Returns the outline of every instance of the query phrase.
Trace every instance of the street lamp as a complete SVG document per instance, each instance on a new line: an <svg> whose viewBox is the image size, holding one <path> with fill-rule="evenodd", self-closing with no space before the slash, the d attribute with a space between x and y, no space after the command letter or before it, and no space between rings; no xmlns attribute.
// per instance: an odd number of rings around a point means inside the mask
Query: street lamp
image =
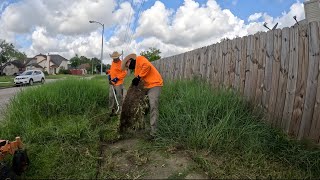
<svg viewBox="0 0 320 180"><path fill-rule="evenodd" d="M103 53L103 42L104 28L104 24L101 23L97 21L94 21L90 20L89 23L97 23L101 25L102 27L102 38L101 53L101 71L100 69L101 75L103 75L102 69L102 65Z"/></svg>

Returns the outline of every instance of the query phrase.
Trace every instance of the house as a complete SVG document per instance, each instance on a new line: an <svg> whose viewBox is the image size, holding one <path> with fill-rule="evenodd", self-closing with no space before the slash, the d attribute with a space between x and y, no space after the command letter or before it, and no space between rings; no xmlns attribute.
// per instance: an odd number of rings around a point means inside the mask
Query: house
<svg viewBox="0 0 320 180"><path fill-rule="evenodd" d="M5 66L3 70L3 73L6 75L15 75L24 71L25 70L25 66L23 62L18 60L13 60L15 61L12 61Z"/></svg>
<svg viewBox="0 0 320 180"><path fill-rule="evenodd" d="M63 57L59 55L55 54L49 55L38 54L40 55L36 55L33 59L32 57L29 62L26 63L26 68L27 70L36 69L49 72L47 73L49 74L56 74L58 73L60 69L68 69L68 67L69 61Z"/></svg>

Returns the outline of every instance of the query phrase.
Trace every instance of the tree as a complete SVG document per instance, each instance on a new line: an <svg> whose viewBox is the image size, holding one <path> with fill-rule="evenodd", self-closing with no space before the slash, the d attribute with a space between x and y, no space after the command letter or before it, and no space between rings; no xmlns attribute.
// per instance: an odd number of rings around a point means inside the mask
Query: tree
<svg viewBox="0 0 320 180"><path fill-rule="evenodd" d="M151 62L157 60L161 58L160 53L161 55L161 51L159 49L152 47L150 47L149 50L145 51L143 51L139 54L145 57Z"/></svg>
<svg viewBox="0 0 320 180"><path fill-rule="evenodd" d="M102 66L102 72L106 72L107 67L104 63ZM99 64L95 66L97 67L96 68L99 73L102 73L100 72L101 68L101 65Z"/></svg>
<svg viewBox="0 0 320 180"><path fill-rule="evenodd" d="M71 67L76 68L80 65L80 59L76 53L75 57L73 57L70 59L70 63Z"/></svg>
<svg viewBox="0 0 320 180"><path fill-rule="evenodd" d="M26 54L15 49L14 45L12 43L8 43L4 40L0 40L0 76L3 72L3 70L11 61L16 60L22 60L26 58L27 57Z"/></svg>

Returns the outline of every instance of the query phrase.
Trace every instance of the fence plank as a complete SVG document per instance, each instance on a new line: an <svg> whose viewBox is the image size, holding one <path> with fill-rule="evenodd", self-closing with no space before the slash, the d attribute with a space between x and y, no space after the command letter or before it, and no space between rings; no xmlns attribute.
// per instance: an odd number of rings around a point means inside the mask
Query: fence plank
<svg viewBox="0 0 320 180"><path fill-rule="evenodd" d="M231 50L230 59L230 87L234 89L235 89L235 66L236 62L235 62L237 58L236 55L237 55L236 52L236 39L234 39L230 41L231 45L231 49L229 50Z"/></svg>
<svg viewBox="0 0 320 180"><path fill-rule="evenodd" d="M267 34L267 43L265 55L266 56L265 61L265 73L263 86L262 105L263 109L264 107L265 112L269 112L269 102L271 89L272 77L272 62L274 61L273 52L273 44L274 32L272 31L268 31Z"/></svg>
<svg viewBox="0 0 320 180"><path fill-rule="evenodd" d="M229 61L228 56L228 48L229 40L227 40L223 41L222 57L223 61L223 87L226 88L228 87L228 83L229 79L228 70Z"/></svg>
<svg viewBox="0 0 320 180"><path fill-rule="evenodd" d="M235 53L235 59L236 57L235 62L235 88L238 92L240 88L240 78L241 56L241 38L236 38Z"/></svg>
<svg viewBox="0 0 320 180"><path fill-rule="evenodd" d="M218 70L219 76L219 85L220 87L223 86L224 78L223 79L224 75L224 63L223 54L224 42L222 42L220 43L219 52L218 58L219 66L219 72Z"/></svg>
<svg viewBox="0 0 320 180"><path fill-rule="evenodd" d="M277 122L276 121L277 126L283 128L281 129L285 129L285 120L283 124L282 122L282 118L285 104L286 94L287 81L288 77L289 59L290 43L289 45L290 39L290 29L288 28L284 28L282 32L281 45L281 52L280 69L277 98L276 105L274 117L275 118Z"/></svg>
<svg viewBox="0 0 320 180"><path fill-rule="evenodd" d="M207 54L207 47L202 47L201 49L200 47L199 60L199 77L202 79L204 79L205 75L205 70L206 72L205 65L205 61L207 57L206 58Z"/></svg>
<svg viewBox="0 0 320 180"><path fill-rule="evenodd" d="M319 69L319 43L320 43L319 39L318 26L316 22L312 22L309 26L309 50L309 70L308 74L307 87L306 96L301 123L298 136L298 139L302 139L304 137L308 134L310 129L309 125L311 124L315 104L317 89L317 84Z"/></svg>
<svg viewBox="0 0 320 180"><path fill-rule="evenodd" d="M273 56L274 58L272 70L273 72L272 78L271 89L269 104L269 113L271 118L270 121L274 127L276 126L277 122L275 119L274 113L275 113L276 100L278 91L278 87L280 70L281 46L281 30L274 30L274 47Z"/></svg>
<svg viewBox="0 0 320 180"><path fill-rule="evenodd" d="M301 122L302 118L303 108L305 100L307 82L308 68L308 26L306 25L302 25L304 26L299 26L298 33L299 31L298 54L298 73L296 89L294 104L292 117L289 125L289 129L288 131L289 135L296 136L298 135L299 129Z"/></svg>
<svg viewBox="0 0 320 180"><path fill-rule="evenodd" d="M263 86L264 78L265 64L265 60L266 42L266 34L267 33L263 32L259 34L259 40L260 38L259 44L259 48L255 51L258 51L258 60L257 58L258 66L257 84L257 85L255 97L255 104L261 107L262 103L262 98Z"/></svg>
<svg viewBox="0 0 320 180"><path fill-rule="evenodd" d="M247 42L246 59L247 59L246 66L246 71L245 69L246 75L245 83L244 96L245 96L247 100L251 100L251 90L252 80L253 64L253 60L254 44L254 36L249 34Z"/></svg>
<svg viewBox="0 0 320 180"><path fill-rule="evenodd" d="M247 54L246 52L247 48L247 43L248 37L244 37L242 38L241 39L241 59L240 76L240 93L243 94L244 94L245 83L246 77L246 70Z"/></svg>
<svg viewBox="0 0 320 180"><path fill-rule="evenodd" d="M318 67L317 80L317 90L316 95L313 116L312 115L312 120L309 124L306 120L305 126L305 130L304 135L318 142L320 134L320 86L319 69L320 63L316 66ZM320 60L320 31L320 27L318 22L314 22L311 26L311 33L312 43L314 43L318 45L316 46L311 46L310 50L311 50L309 55L313 56L312 57L308 56L310 57L310 61L313 60L317 61L318 64Z"/></svg>
<svg viewBox="0 0 320 180"><path fill-rule="evenodd" d="M214 67L214 73L213 77L214 77L213 81L214 87L217 87L215 88L219 87L219 76L220 68L219 59L219 55L220 43L219 43L217 44L216 44L215 48L214 61L213 59Z"/></svg>
<svg viewBox="0 0 320 180"><path fill-rule="evenodd" d="M295 98L296 84L297 80L298 62L298 29L297 27L294 27L290 28L290 56L288 73L288 77L286 95L285 105L283 115L283 122L284 120L286 125L284 131L288 132L289 127L292 116L294 99Z"/></svg>
<svg viewBox="0 0 320 180"><path fill-rule="evenodd" d="M212 45L208 46L208 54L206 64L206 75L205 79L206 77L206 82L212 85L213 85L212 81L211 80L213 77L212 76L214 68L213 64L214 48L215 45Z"/></svg>
<svg viewBox="0 0 320 180"><path fill-rule="evenodd" d="M185 73L186 59L185 57L186 55L187 54L183 53L181 59L182 57L181 64L181 79L185 79Z"/></svg>
<svg viewBox="0 0 320 180"><path fill-rule="evenodd" d="M226 71L225 76L226 74L225 83L226 88L230 88L231 86L231 48L232 44L231 40L227 40L227 41L226 58L225 56L226 60L225 65L226 70L225 73Z"/></svg>
<svg viewBox="0 0 320 180"><path fill-rule="evenodd" d="M183 72L184 66L184 62L185 62L184 58L184 54L180 54L179 57L179 79L178 77L179 80L183 79L183 75L184 71Z"/></svg>
<svg viewBox="0 0 320 180"><path fill-rule="evenodd" d="M260 41L260 37L259 33L258 33L254 35L253 40L253 45L252 50L253 48L252 54L252 68L253 66L252 73L251 86L252 86L250 91L251 95L251 99L254 103L256 97L256 93L258 77L258 61L259 53Z"/></svg>
<svg viewBox="0 0 320 180"><path fill-rule="evenodd" d="M187 61L186 72L186 76L188 80L189 78L189 81L192 77L193 71L192 66L193 68L192 59L192 51L188 51L190 52L187 52L186 57Z"/></svg>

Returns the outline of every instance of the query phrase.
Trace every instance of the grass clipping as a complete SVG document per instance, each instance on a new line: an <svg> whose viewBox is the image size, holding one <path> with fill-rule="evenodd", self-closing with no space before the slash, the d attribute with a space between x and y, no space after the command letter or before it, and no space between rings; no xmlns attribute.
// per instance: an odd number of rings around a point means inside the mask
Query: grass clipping
<svg viewBox="0 0 320 180"><path fill-rule="evenodd" d="M144 84L141 80L138 85L139 86L135 86L131 85L128 90L125 98L123 103L122 110L120 117L120 133L127 132L125 131L144 129L145 127L144 115L145 115L148 108L148 99L146 95L147 90L144 88Z"/></svg>

